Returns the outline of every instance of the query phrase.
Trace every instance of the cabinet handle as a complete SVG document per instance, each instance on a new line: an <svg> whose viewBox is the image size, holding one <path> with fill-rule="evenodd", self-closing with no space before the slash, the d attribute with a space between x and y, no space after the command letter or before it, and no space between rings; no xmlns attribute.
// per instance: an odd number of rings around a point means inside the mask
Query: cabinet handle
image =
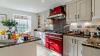
<svg viewBox="0 0 100 56"><path fill-rule="evenodd" d="M72 38L72 42L73 44L73 40Z"/></svg>
<svg viewBox="0 0 100 56"><path fill-rule="evenodd" d="M80 16L78 13L78 18L79 20Z"/></svg>
<svg viewBox="0 0 100 56"><path fill-rule="evenodd" d="M81 53L82 55L82 51L81 49Z"/></svg>
<svg viewBox="0 0 100 56"><path fill-rule="evenodd" d="M76 44L76 40L74 40L75 45Z"/></svg>
<svg viewBox="0 0 100 56"><path fill-rule="evenodd" d="M77 15L75 15L75 19L77 19Z"/></svg>
<svg viewBox="0 0 100 56"><path fill-rule="evenodd" d="M94 16L94 12L91 12L91 16L93 17Z"/></svg>
<svg viewBox="0 0 100 56"><path fill-rule="evenodd" d="M77 44L77 40L75 38L75 44Z"/></svg>

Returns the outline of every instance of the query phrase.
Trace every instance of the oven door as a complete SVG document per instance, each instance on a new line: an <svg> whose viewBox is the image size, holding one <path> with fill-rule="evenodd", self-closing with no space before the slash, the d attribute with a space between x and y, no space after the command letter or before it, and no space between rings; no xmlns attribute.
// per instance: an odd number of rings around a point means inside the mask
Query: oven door
<svg viewBox="0 0 100 56"><path fill-rule="evenodd" d="M47 48L60 54L64 53L63 52L63 41L60 39L55 38L51 38L47 36L46 37L46 45L45 43L46 48Z"/></svg>
<svg viewBox="0 0 100 56"><path fill-rule="evenodd" d="M50 50L52 50L58 53L62 54L63 52L63 44L62 40L52 39L50 39Z"/></svg>

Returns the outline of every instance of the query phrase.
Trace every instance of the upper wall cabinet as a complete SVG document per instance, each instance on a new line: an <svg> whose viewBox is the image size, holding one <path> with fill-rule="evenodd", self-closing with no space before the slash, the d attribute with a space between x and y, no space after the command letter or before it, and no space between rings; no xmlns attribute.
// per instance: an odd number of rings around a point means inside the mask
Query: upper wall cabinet
<svg viewBox="0 0 100 56"><path fill-rule="evenodd" d="M77 18L76 19L77 14L76 16L77 12L76 8L77 6L76 5L76 1L70 1L72 2L68 2L66 5L66 18L67 22L66 20L67 23L75 22Z"/></svg>
<svg viewBox="0 0 100 56"><path fill-rule="evenodd" d="M91 13L92 9L91 4L91 0L72 0L72 1L67 3L66 5L68 5L66 7L66 11L67 15L66 13L66 18L67 22L71 22L82 21L91 21Z"/></svg>
<svg viewBox="0 0 100 56"><path fill-rule="evenodd" d="M91 1L93 0L80 0L78 1L77 2L77 20L80 21L91 21L92 19L91 13L92 11L92 4L91 6L92 2Z"/></svg>
<svg viewBox="0 0 100 56"><path fill-rule="evenodd" d="M96 19L100 18L100 0L92 0L92 9L93 15L93 19Z"/></svg>
<svg viewBox="0 0 100 56"><path fill-rule="evenodd" d="M74 1L70 1L72 2L67 3L66 8L66 17L67 23L74 22L76 21L76 13L77 15L76 6L76 2Z"/></svg>

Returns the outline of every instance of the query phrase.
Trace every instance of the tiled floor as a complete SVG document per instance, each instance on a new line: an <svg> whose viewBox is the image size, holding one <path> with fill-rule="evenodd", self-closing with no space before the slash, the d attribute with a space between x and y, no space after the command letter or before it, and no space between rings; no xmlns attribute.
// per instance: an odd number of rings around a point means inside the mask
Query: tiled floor
<svg viewBox="0 0 100 56"><path fill-rule="evenodd" d="M40 44L37 44L37 56L62 56L58 54L57 53L46 48Z"/></svg>

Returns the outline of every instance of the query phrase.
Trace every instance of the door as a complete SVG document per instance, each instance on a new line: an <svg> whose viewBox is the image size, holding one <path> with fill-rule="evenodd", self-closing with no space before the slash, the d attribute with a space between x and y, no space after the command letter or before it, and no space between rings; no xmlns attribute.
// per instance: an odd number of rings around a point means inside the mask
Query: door
<svg viewBox="0 0 100 56"><path fill-rule="evenodd" d="M60 54L64 53L63 52L63 47L62 40L56 40L58 39L54 40L56 39L50 39L50 43L51 41L50 46L50 50L52 50Z"/></svg>
<svg viewBox="0 0 100 56"><path fill-rule="evenodd" d="M95 15L93 15L97 18L100 18L100 0L94 0L94 11Z"/></svg>
<svg viewBox="0 0 100 56"><path fill-rule="evenodd" d="M81 0L77 1L77 17L78 21L90 21L91 19L91 9L92 11L91 4L91 0Z"/></svg>
<svg viewBox="0 0 100 56"><path fill-rule="evenodd" d="M74 41L73 52L74 55L72 56L78 56L78 40L77 39L73 39Z"/></svg>
<svg viewBox="0 0 100 56"><path fill-rule="evenodd" d="M82 44L83 42L79 40L78 41L78 56L82 56Z"/></svg>
<svg viewBox="0 0 100 56"><path fill-rule="evenodd" d="M67 13L67 20L66 18L67 22L75 22L76 20L76 2L74 1L72 1L68 3L67 6L67 11L68 15Z"/></svg>
<svg viewBox="0 0 100 56"><path fill-rule="evenodd" d="M77 56L83 56L82 53L83 48L82 44L88 39L86 38L82 38L76 37L77 41Z"/></svg>
<svg viewBox="0 0 100 56"><path fill-rule="evenodd" d="M83 51L82 52L83 56L100 56L100 55L94 53L96 53L96 51L93 51L97 49L86 46L83 46ZM99 54L100 54L100 53L99 52Z"/></svg>
<svg viewBox="0 0 100 56"><path fill-rule="evenodd" d="M69 39L69 56L74 56L74 40L72 36L71 36L67 39Z"/></svg>
<svg viewBox="0 0 100 56"><path fill-rule="evenodd" d="M66 36L66 34L63 38L63 56L69 56L70 44L71 39L68 38L71 36Z"/></svg>

